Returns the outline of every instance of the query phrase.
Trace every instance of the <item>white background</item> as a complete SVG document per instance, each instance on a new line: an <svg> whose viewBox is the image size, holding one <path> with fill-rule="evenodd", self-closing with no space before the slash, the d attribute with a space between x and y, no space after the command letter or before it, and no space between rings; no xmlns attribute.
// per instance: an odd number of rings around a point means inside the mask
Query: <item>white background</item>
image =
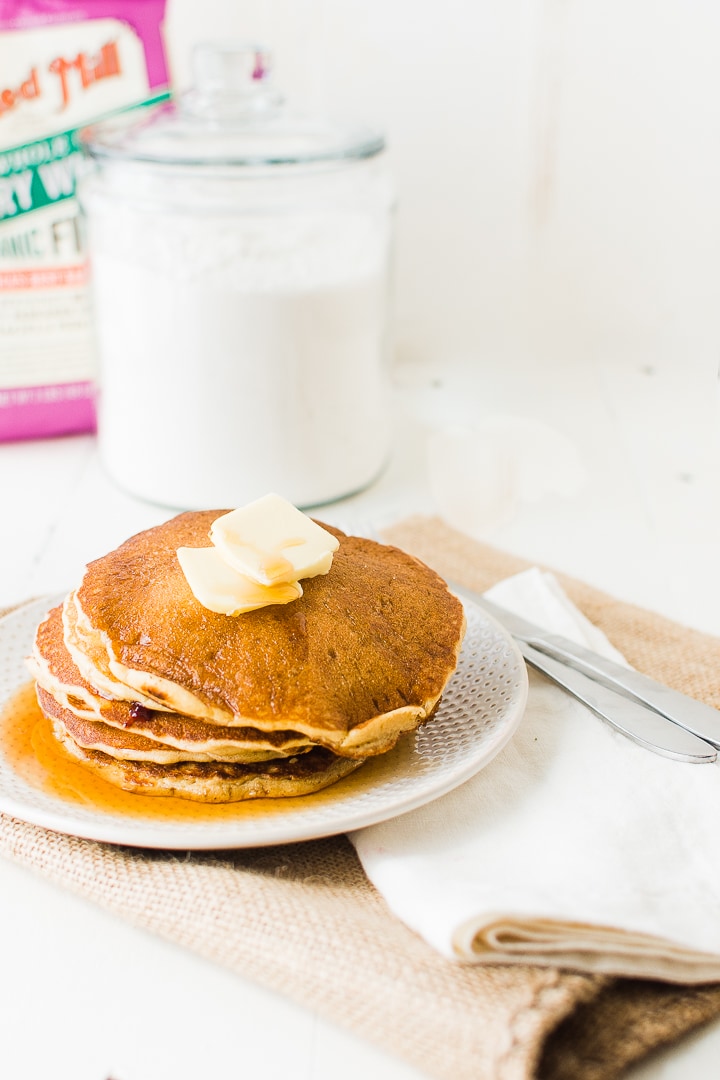
<svg viewBox="0 0 720 1080"><path fill-rule="evenodd" d="M700 378L718 374L717 296L720 292L720 65L720 8L710 0L504 0L202 0L169 0L165 37L178 86L191 82L190 51L198 39L260 40L274 52L277 83L295 104L376 120L388 133L399 189L397 300L400 355L426 359L468 357L485 369L489 381L506 354L522 348L539 358L561 351L602 362L603 352L620 342L650 357L662 341Z"/></svg>

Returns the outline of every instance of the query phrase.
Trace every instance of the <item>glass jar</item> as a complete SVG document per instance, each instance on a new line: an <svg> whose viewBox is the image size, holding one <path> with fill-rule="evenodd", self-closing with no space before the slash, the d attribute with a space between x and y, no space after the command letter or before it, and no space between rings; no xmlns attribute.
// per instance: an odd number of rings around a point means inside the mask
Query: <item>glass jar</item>
<svg viewBox="0 0 720 1080"><path fill-rule="evenodd" d="M148 500L176 508L235 507L273 490L302 508L333 500L366 487L381 471L391 450L388 369L393 192L382 134L293 113L273 89L268 55L259 48L202 46L194 52L195 88L175 101L103 122L82 132L82 145L93 166L80 184L79 199L87 227L99 355L98 438L105 469L123 489Z"/></svg>

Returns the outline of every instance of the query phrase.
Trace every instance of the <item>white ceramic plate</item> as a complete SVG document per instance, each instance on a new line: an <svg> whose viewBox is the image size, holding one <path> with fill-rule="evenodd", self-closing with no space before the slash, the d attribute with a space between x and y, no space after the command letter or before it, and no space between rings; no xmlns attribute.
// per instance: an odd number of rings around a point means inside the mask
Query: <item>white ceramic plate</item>
<svg viewBox="0 0 720 1080"><path fill-rule="evenodd" d="M524 662L508 633L473 604L466 604L468 627L457 670L448 685L435 719L386 754L370 760L351 776L324 791L298 798L236 804L231 818L195 821L131 817L68 801L29 784L16 770L0 748L0 810L17 818L59 832L100 841L140 847L190 850L252 847L299 841L333 835L375 824L422 806L455 788L482 769L511 738L523 714L527 696L527 675ZM35 628L50 604L47 600L28 604L0 620L0 709L30 680L24 661L30 650Z"/></svg>

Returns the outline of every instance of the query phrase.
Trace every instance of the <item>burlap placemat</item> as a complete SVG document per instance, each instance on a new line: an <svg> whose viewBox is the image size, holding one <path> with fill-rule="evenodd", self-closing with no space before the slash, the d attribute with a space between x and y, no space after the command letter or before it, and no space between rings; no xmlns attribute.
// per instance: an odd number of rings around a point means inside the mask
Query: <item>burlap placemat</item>
<svg viewBox="0 0 720 1080"><path fill-rule="evenodd" d="M392 916L363 873L352 848L344 837L250 851L189 854L131 850L62 836L0 815L0 852L127 919L297 1001L415 1065L427 1075L452 1080L603 1080L620 1075L626 1066L720 1013L720 986L681 988L654 982L619 980L530 967L477 968L457 965L441 957ZM584 584L559 576L573 599L637 667L715 705L720 705L720 641L610 598ZM435 519L416 518L387 529L387 537L458 581L481 589L527 565L521 560L467 539Z"/></svg>

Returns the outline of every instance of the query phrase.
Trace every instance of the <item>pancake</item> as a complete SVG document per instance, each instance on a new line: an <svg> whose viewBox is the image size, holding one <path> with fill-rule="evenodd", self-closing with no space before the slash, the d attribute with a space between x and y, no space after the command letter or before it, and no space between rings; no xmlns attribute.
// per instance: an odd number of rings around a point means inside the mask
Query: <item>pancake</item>
<svg viewBox="0 0 720 1080"><path fill-rule="evenodd" d="M253 763L272 761L308 752L313 746L306 743L295 750L288 749L281 751L249 749L241 745L226 744L182 745L160 739L157 732L139 732L137 728L129 730L118 726L111 726L99 721L86 719L60 704L51 694L38 685L37 697L42 713L54 723L60 723L67 733L81 748L100 750L110 756L127 760L150 761L158 763L173 763L185 761L207 761Z"/></svg>
<svg viewBox="0 0 720 1080"><path fill-rule="evenodd" d="M55 735L71 755L107 781L130 792L152 796L174 796L205 803L223 803L262 798L294 797L310 794L335 783L362 765L361 761L341 758L324 748L315 747L307 753L267 763L249 764L225 762L189 762L165 765L148 762L118 760L100 751L82 749L67 733L61 724L55 724Z"/></svg>
<svg viewBox="0 0 720 1080"><path fill-rule="evenodd" d="M39 624L29 665L35 677L39 704L59 741L73 757L111 783L131 792L212 802L305 795L334 783L432 717L457 663L465 627L463 606L433 570L405 552L322 525L340 541L328 572L304 578L302 595L293 601L225 616L198 602L178 561L177 548L208 548L211 524L226 511L189 512L135 536L88 566L78 587Z"/></svg>
<svg viewBox="0 0 720 1080"><path fill-rule="evenodd" d="M328 574L303 581L304 596L288 605L273 605L233 618L207 610L194 598L177 560L177 547L207 547L210 524L225 511L189 512L131 538L114 551L90 564L77 591L65 604L66 642L74 660L78 652L91 661L86 677L99 670L114 696L142 702L221 726L295 731L343 756L362 758L389 750L401 734L414 730L431 715L456 664L464 630L463 607L439 576L416 559L398 549L325 527L341 541Z"/></svg>
<svg viewBox="0 0 720 1080"><path fill-rule="evenodd" d="M135 702L110 700L99 696L80 674L64 643L61 610L59 606L50 611L37 630L30 666L36 679L41 708L47 716L61 721L83 747L105 750L116 756L132 757L129 753L120 754L119 749L123 744L117 733L113 735L105 729L118 729L127 737L135 735L142 743L126 741L125 748L144 746L147 752L138 756L153 761L212 760L260 761L305 752L312 747L307 738L294 732L265 732L251 728L222 728L173 713L150 710Z"/></svg>
<svg viewBox="0 0 720 1080"><path fill-rule="evenodd" d="M172 764L184 761L214 761L212 755L179 750L159 744L156 740L95 721L85 719L75 714L71 709L64 708L46 691L38 685L37 696L42 713L52 721L55 732L62 730L62 741L73 740L79 748L86 750L99 750L112 757L127 760L147 761L162 764Z"/></svg>
<svg viewBox="0 0 720 1080"><path fill-rule="evenodd" d="M110 642L106 641L103 634L94 629L78 604L76 592L71 592L63 602L62 615L66 647L77 667L90 684L97 688L98 692L118 700L134 701L156 710L182 711L187 715L210 719L220 724L227 720L221 710L208 711L203 709L193 696L183 691L181 687L163 686L159 677L151 680L137 672L127 672L113 657ZM143 687L143 683L151 683L147 692Z"/></svg>

